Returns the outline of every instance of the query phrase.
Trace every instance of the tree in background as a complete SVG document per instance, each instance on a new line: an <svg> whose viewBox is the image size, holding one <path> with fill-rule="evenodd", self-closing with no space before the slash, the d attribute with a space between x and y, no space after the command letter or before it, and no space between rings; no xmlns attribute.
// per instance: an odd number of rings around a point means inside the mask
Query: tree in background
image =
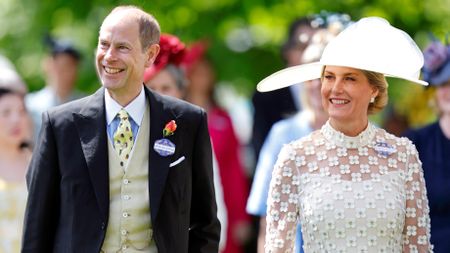
<svg viewBox="0 0 450 253"><path fill-rule="evenodd" d="M206 37L210 42L209 56L218 68L218 79L235 86L239 92L249 96L259 80L282 67L278 50L285 37L287 25L297 17L320 12L322 10L348 13L355 21L364 16L380 16L386 18L393 25L405 30L421 45L427 44L427 33L431 30L438 38L443 38L450 24L450 0L429 0L425 1L409 0L398 1L392 0L372 0L368 1L354 0L329 1L325 0L306 1L296 0L248 0L244 1L234 0L191 0L179 1L175 0L153 1L130 0L125 1L87 0L72 1L56 0L0 0L0 52L12 60L25 80L32 92L44 86L40 62L46 52L42 40L45 33L50 32L53 36L71 39L83 52L84 57L77 84L80 89L88 93L94 91L99 86L93 66L93 54L96 44L100 19L114 6L121 4L131 4L140 6L154 14L159 21L163 31L175 34L188 43ZM414 113L421 116L409 115L405 112L418 103L411 99L411 94L421 93L419 87L407 93L399 91L402 85L395 85L390 86L391 101L395 101L394 107L401 112L406 114L414 124L431 120L426 112L420 111Z"/></svg>

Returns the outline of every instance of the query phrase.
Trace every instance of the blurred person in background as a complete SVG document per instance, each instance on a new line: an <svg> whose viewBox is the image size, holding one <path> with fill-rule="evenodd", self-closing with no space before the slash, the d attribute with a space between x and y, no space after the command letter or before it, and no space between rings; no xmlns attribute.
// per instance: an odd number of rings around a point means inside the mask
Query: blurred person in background
<svg viewBox="0 0 450 253"><path fill-rule="evenodd" d="M22 232L23 218L26 202L27 192L25 180L25 176L31 156L30 138L31 128L30 119L25 107L24 100L24 96L26 92L26 87L18 74L6 60L2 59L0 61L0 252L5 253L16 253L20 251L20 245Z"/></svg>
<svg viewBox="0 0 450 253"><path fill-rule="evenodd" d="M149 88L161 94L178 98L179 99L184 99L186 91L187 81L184 69L184 61L187 49L184 43L176 36L169 34L161 34L159 43L160 47L160 50L153 64L144 71L144 84ZM219 252L222 252L226 243L227 219L226 206L224 200L222 184L220 177L217 161L213 152L213 160L214 182L217 207L217 215L221 225L221 230L219 248Z"/></svg>
<svg viewBox="0 0 450 253"><path fill-rule="evenodd" d="M450 77L450 45L444 45L435 39L424 51L425 62L423 70L423 77L431 86L426 89L433 89L435 93L434 99L434 103L438 113L438 118L436 122L421 128L407 131L405 135L416 145L423 168L426 182L428 199L429 199L431 226L431 241L434 246L434 253L446 253L450 252L450 175Z"/></svg>
<svg viewBox="0 0 450 253"><path fill-rule="evenodd" d="M189 62L186 68L186 73L189 81L186 91L186 100L203 108L207 111L208 117L208 127L212 141L213 151L217 160L222 182L225 204L227 208L227 218L228 222L227 231L227 238L224 253L237 253L244 252L244 246L250 238L251 232L250 218L245 210L245 205L248 192L248 184L240 158L240 144L234 132L231 119L227 112L216 103L214 96L214 90L216 79L214 67L210 61L203 56L206 50L206 44L202 42L193 45L190 49L187 58Z"/></svg>
<svg viewBox="0 0 450 253"><path fill-rule="evenodd" d="M321 88L320 79L315 79L304 83L299 93L302 110L298 112L293 116L279 121L273 125L262 147L258 160L251 190L247 204L247 212L260 218L258 238L258 253L264 252L264 248L266 231L266 219L267 201L270 181L272 177L272 172L278 155L283 145L307 135L313 131L319 129L325 123L328 118L327 112L323 108L320 90ZM310 43L303 52L301 62L307 63L319 60L323 50L328 42L350 23L350 19L348 15L331 13L326 16L320 17L323 21L321 25L323 28L317 30L312 36ZM297 228L296 246L297 252L303 252L301 247L302 243L300 225Z"/></svg>
<svg viewBox="0 0 450 253"><path fill-rule="evenodd" d="M253 179L255 171L255 166L258 162L259 154L262 146L273 124L281 120L292 116L301 109L301 104L299 100L300 85L294 85L266 93L254 92L251 98L251 103L253 111L252 120L252 127L250 139L250 147L248 153L252 156L249 160L251 175ZM312 17L302 17L294 20L289 25L287 38L280 50L280 53L285 66L294 66L300 64L303 52L309 43L310 38L316 29L311 26ZM265 241L260 238L260 230L265 228L259 228L261 219L256 213L257 216L252 216L252 224L257 235L257 240L256 244L259 245ZM258 249L262 246L256 246Z"/></svg>
<svg viewBox="0 0 450 253"><path fill-rule="evenodd" d="M155 60L154 64L148 68L146 70L144 74L144 82L147 87L159 93L181 99L184 99L186 90L187 82L186 76L182 65L186 54L186 48L184 43L180 41L178 37L170 34L161 34L160 39L160 52Z"/></svg>
<svg viewBox="0 0 450 253"><path fill-rule="evenodd" d="M254 153L254 159L258 159L260 150L270 129L275 122L293 115L302 108L299 99L299 85L292 85L292 86L265 93L255 92L252 97L253 113L253 124L251 138L251 143ZM294 66L301 63L302 55L316 29L311 26L312 17L304 17L295 20L290 24L288 32L288 38L281 48L281 55L287 67Z"/></svg>
<svg viewBox="0 0 450 253"><path fill-rule="evenodd" d="M83 94L75 90L77 76L81 55L79 51L68 41L60 40L56 40L48 35L47 35L44 42L50 48L50 54L43 60L42 65L45 77L45 87L38 91L28 94L25 99L26 105L32 117L34 125L34 135L36 139L42 124L41 119L42 113L52 107L80 98L84 96Z"/></svg>

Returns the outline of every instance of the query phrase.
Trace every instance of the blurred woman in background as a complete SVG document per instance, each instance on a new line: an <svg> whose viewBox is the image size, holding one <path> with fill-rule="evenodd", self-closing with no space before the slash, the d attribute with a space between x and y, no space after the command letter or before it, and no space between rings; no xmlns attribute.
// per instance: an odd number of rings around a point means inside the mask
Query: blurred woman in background
<svg viewBox="0 0 450 253"><path fill-rule="evenodd" d="M22 230L23 217L26 203L27 191L25 181L25 177L27 169L31 156L30 142L31 134L31 121L24 105L25 86L15 70L1 66L0 69L0 252L5 253L15 253L20 252L20 245Z"/></svg>
<svg viewBox="0 0 450 253"><path fill-rule="evenodd" d="M176 36L168 34L162 34L160 38L160 51L154 63L151 67L147 68L144 74L144 81L146 86L162 94L182 99L184 99L187 82L185 74L182 68L183 60L186 53L186 47Z"/></svg>
<svg viewBox="0 0 450 253"><path fill-rule="evenodd" d="M211 62L203 56L207 46L202 43L198 43L191 47L188 55L187 76L189 80L186 91L186 100L201 107L207 112L208 118L208 128L212 140L213 150L217 160L223 188L225 204L227 208L228 226L226 233L228 238L223 253L236 253L245 252L244 247L250 237L251 231L250 218L245 210L246 199L248 195L248 184L240 158L240 144L234 130L231 118L228 113L217 104L214 95L214 89L216 81L215 70Z"/></svg>

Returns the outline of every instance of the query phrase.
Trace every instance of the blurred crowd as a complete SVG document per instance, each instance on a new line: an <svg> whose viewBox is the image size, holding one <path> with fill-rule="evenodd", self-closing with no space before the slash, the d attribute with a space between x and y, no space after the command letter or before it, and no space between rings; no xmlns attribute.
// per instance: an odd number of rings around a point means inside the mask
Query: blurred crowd
<svg viewBox="0 0 450 253"><path fill-rule="evenodd" d="M176 35L162 34L160 42L161 50L153 66L147 69L144 77L145 85L156 92L188 101L203 108L208 114L208 127L213 147L216 196L222 229L220 249L223 253L264 252L266 204L271 172L281 147L285 144L320 128L328 120L320 101L320 80L312 81L304 85L300 84L265 93L255 92L251 98L244 97L228 86L218 86L221 80L217 80L216 71L218 67L208 56L209 41L203 40L189 44L182 42ZM25 181L26 170L32 154L41 123L41 115L50 108L86 96L76 88L77 74L81 61L81 53L70 42L46 36L45 42L49 49L48 54L42 61L43 78L45 82L41 90L29 93L26 85L9 59L0 56L0 252L19 252L22 223L27 193ZM450 197L447 193L450 189L450 159L448 153L450 149L450 48L447 41L443 42L431 37L429 46L424 49L425 61L423 77L431 86L424 89L424 94L432 94L430 104L435 109L437 122L419 129L410 129L409 122L391 107L379 124L392 133L409 137L417 147L424 170L430 203L431 227L431 239L436 252L450 252ZM293 21L287 31L287 38L280 51L286 66L293 66L319 59L324 46L335 35L351 22L350 16L344 14L322 13L314 16L303 17ZM297 245L301 245L301 232L298 231Z"/></svg>

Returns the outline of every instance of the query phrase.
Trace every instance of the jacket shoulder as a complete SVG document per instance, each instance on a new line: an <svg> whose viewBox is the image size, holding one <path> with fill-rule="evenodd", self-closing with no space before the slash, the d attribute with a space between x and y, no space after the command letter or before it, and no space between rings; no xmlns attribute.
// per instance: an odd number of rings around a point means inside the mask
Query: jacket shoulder
<svg viewBox="0 0 450 253"><path fill-rule="evenodd" d="M100 112L104 110L104 105L103 90L99 89L98 91L91 95L75 100L53 107L48 110L48 116L51 121L59 122L66 121L72 118L74 114L95 114L96 112Z"/></svg>

